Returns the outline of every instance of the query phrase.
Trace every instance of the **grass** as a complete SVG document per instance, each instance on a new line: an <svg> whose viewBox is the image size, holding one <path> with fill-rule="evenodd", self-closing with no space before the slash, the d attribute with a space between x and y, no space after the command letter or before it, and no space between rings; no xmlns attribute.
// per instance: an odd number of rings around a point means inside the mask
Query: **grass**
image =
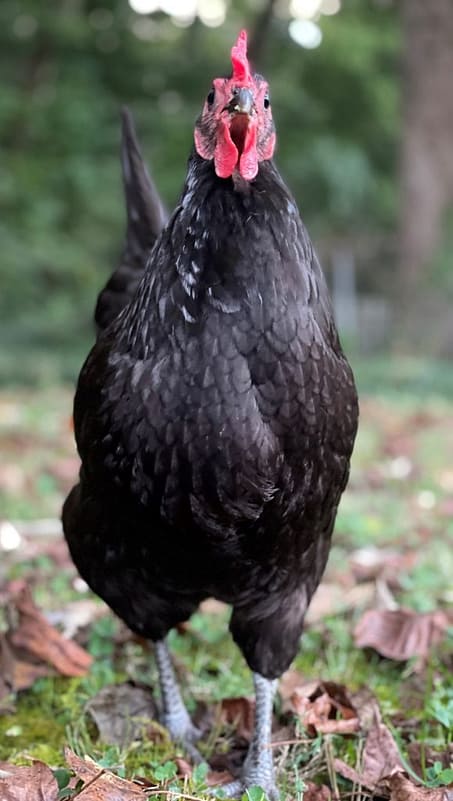
<svg viewBox="0 0 453 801"><path fill-rule="evenodd" d="M401 572L395 594L399 603L422 612L445 606L452 602L451 577L453 573L453 467L453 409L448 376L436 386L423 378L420 366L401 371L399 391L379 380L380 368L375 365L359 373L359 384L369 388L378 380L373 396L362 395L361 427L354 456L350 485L341 504L326 582L342 587L351 575L351 553L371 545L415 556L409 566ZM87 754L124 777L145 776L168 790L204 798L204 768L197 769L191 780L176 779L176 756L183 756L160 730L157 736L144 735L123 748L101 743L85 705L103 686L131 679L155 687L156 674L152 656L130 639L120 646L121 626L110 614L92 623L87 634L87 647L94 657L93 668L84 679L43 678L18 696L14 713L0 716L0 759L21 763L32 757L63 770L63 745L68 744L80 755ZM360 605L347 610L331 608L324 618L307 627L294 666L306 678L320 678L342 683L352 692L366 685L377 696L385 722L391 727L404 759L408 762L411 743L418 742L427 756L419 778L429 786L448 782L444 766L431 760L429 749L440 754L452 743L453 697L449 688L452 668L447 644L434 650L423 673L415 673L413 663L396 663L354 647L352 631L361 611ZM0 470L0 496L4 517L14 521L58 516L62 499L78 471L70 424L71 392L66 389L6 392L0 395L0 431L2 450L6 457ZM251 678L240 654L228 636L227 613L196 613L185 633L171 632L170 641L189 708L252 692ZM363 746L363 735L307 737L307 732L299 731L298 742L281 746L276 752L282 798L301 798L307 779L336 784L340 793L351 793L351 784L332 773L333 757L339 757L354 766ZM64 608L68 602L80 597L72 567L57 568L52 557L40 552L19 561L12 550L1 559L0 582L23 576L32 579L36 601L48 612ZM201 747L207 759L215 751L226 752L234 741L233 729L217 725ZM422 394L412 394L413 386L424 386ZM294 725L284 716L278 716L282 725Z"/></svg>

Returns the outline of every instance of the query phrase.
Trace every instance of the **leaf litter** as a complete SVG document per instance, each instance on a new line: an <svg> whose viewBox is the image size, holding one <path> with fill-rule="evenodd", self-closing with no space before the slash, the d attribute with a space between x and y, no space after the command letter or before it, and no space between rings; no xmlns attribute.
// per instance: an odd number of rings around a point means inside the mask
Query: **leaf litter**
<svg viewBox="0 0 453 801"><path fill-rule="evenodd" d="M374 609L366 611L357 624L354 631L354 639L356 647L361 648L371 647L383 656L398 661L405 661L415 656L419 658L421 665L426 660L433 648L441 642L447 631L450 622L447 612L442 610L426 613L419 613L410 609L399 608L392 610L380 610Z"/></svg>
<svg viewBox="0 0 453 801"><path fill-rule="evenodd" d="M9 629L0 636L0 697L31 687L36 680L44 676L52 675L56 672L66 677L80 677L86 675L92 663L92 656L75 642L62 636L46 619L34 602L28 585L22 579L11 583L6 595L6 615L9 622Z"/></svg>
<svg viewBox="0 0 453 801"><path fill-rule="evenodd" d="M36 761L30 766L18 766L0 761L0 801L57 801L59 791L57 782L50 768L40 761Z"/></svg>
<svg viewBox="0 0 453 801"><path fill-rule="evenodd" d="M243 697L228 698L221 701L218 708L217 717L219 723L226 724L234 727L235 733L238 738L242 738L248 742L250 741L253 729L255 716L255 703L254 699Z"/></svg>
<svg viewBox="0 0 453 801"><path fill-rule="evenodd" d="M355 709L348 695L344 686L331 681L322 682L314 681L304 682L300 675L297 683L298 674L294 671L290 671L283 676L280 690L284 710L295 714L310 736L318 734L350 734L359 730L359 720Z"/></svg>
<svg viewBox="0 0 453 801"><path fill-rule="evenodd" d="M87 702L85 709L96 724L101 741L107 744L116 745L123 749L137 739L142 738L157 716L157 708L149 687L130 682L106 686Z"/></svg>
<svg viewBox="0 0 453 801"><path fill-rule="evenodd" d="M332 762L336 773L377 798L388 798L393 801L451 801L446 788L422 788L408 775L392 733L382 721L378 703L370 691L350 692L344 685L331 681L307 681L297 670L290 670L282 677L280 688L283 714L292 714L311 738L321 735L364 736L360 765L353 767L336 757ZM2 640L3 647L15 649L12 655L3 656L3 665L9 659L18 673L24 669L24 679L16 681L16 688L28 686L51 667L57 668L65 675L83 675L89 667L90 657L75 643L61 645L59 633L51 627L37 608L26 585L19 581L9 591L10 616L16 623ZM90 700L87 709L97 726L101 740L123 746L135 738L148 737L157 711L149 687L126 684L106 687ZM111 801L112 795L119 801L131 801L145 796L143 787L117 776L89 759L82 759L67 749L66 756L69 767L83 783L83 796L89 801ZM246 742L250 740L254 719L254 700L243 696L224 699L217 707L217 725L234 728L236 737ZM41 763L34 763L29 769L24 767L19 784L16 766L11 774L12 788L29 784L38 799L53 801L53 784ZM231 762L219 763L215 758L211 760L214 770L208 773L206 785L222 784L238 771L235 765L230 773ZM328 787L310 782L305 796L314 801L335 798ZM2 774L5 801L28 801L28 796L8 787L8 775ZM180 757L174 757L178 776L187 780L192 774L192 763ZM44 632L50 643L49 649L36 645L38 632ZM17 655L18 649L27 654L26 668L20 665ZM431 648L434 641L425 638L422 642L425 649ZM40 783L47 782L49 786L39 797ZM239 752L241 760L247 748L241 748ZM419 619L420 615L413 614L410 619ZM75 646L75 658L71 647Z"/></svg>

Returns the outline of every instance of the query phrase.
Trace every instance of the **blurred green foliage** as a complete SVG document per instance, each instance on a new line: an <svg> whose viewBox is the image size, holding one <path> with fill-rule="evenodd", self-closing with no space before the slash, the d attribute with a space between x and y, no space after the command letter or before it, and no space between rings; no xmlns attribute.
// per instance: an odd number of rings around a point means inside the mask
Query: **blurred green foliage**
<svg viewBox="0 0 453 801"><path fill-rule="evenodd" d="M170 206L175 202L184 178L186 161L191 148L193 125L212 77L228 71L230 47L242 24L252 30L261 7L255 0L234 1L222 28L207 28L197 21L188 28L177 28L163 12L146 17L133 13L126 0L63 0L57 4L38 0L2 0L0 7L0 61L3 83L0 95L0 237L2 252L0 311L0 338L6 347L0 359L0 380L30 381L74 377L92 338L92 313L96 295L116 261L120 250L124 217L119 158L119 107L126 102L134 112L141 142L161 192ZM289 39L286 19L272 19L259 68L270 80L274 115L279 136L278 163L299 202L303 214L319 243L327 233L349 237L391 229L395 218L394 165L399 123L397 65L400 33L394 9L370 1L350 0L337 16L322 18L323 44L314 51L304 50Z"/></svg>

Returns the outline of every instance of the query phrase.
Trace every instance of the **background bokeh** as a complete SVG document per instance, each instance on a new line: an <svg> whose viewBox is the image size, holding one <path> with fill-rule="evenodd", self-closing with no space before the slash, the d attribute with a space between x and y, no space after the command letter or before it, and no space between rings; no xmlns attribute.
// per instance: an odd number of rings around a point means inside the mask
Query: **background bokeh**
<svg viewBox="0 0 453 801"><path fill-rule="evenodd" d="M37 0L2 0L0 7L0 142L1 342L0 379L3 384L73 380L93 337L92 314L96 294L119 257L125 218L119 163L119 108L126 103L133 111L144 152L166 203L172 207L182 186L194 123L212 78L229 70L229 50L241 26L249 28L255 65L269 79L278 134L277 164L295 194L329 276L345 344L359 365L381 364L376 355L398 352L397 376L404 372L424 377L434 369L433 359L450 357L453 351L453 323L450 309L453 292L451 212L453 197L453 158L441 143L453 141L450 34L453 28L452 0L392 2L388 0L135 0L64 0L54 3ZM429 356L429 365L419 366L419 356ZM401 353L418 357L403 362ZM436 374L441 382L446 376L442 368Z"/></svg>

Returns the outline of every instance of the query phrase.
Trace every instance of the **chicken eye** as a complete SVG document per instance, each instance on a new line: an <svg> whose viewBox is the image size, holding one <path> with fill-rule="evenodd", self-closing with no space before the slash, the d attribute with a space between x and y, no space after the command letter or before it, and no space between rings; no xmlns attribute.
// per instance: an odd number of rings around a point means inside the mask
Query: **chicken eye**
<svg viewBox="0 0 453 801"><path fill-rule="evenodd" d="M267 110L270 106L270 99L268 94L267 93L264 97L264 108Z"/></svg>
<svg viewBox="0 0 453 801"><path fill-rule="evenodd" d="M215 98L215 91L213 87L208 94L207 97L207 102L210 107L213 103Z"/></svg>

